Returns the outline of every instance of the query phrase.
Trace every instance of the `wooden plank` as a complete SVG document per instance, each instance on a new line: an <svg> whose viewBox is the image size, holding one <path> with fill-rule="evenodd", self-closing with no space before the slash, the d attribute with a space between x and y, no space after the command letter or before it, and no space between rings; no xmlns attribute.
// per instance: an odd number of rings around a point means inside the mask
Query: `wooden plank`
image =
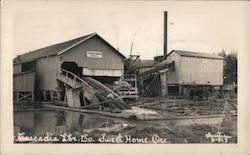
<svg viewBox="0 0 250 155"><path fill-rule="evenodd" d="M83 77L84 80L92 86L99 90L104 91L102 92L106 93L107 96L110 92L112 94L117 98L119 98L119 95L109 88L100 82L92 78L88 77Z"/></svg>
<svg viewBox="0 0 250 155"><path fill-rule="evenodd" d="M59 106L48 104L42 104L46 107L54 108L56 109L69 110L73 111L86 113L93 114L97 114L110 117L119 118L124 118L128 119L131 118L132 115L131 114L123 113L114 113L106 112L95 110L90 110L77 108L67 107Z"/></svg>
<svg viewBox="0 0 250 155"><path fill-rule="evenodd" d="M149 118L139 118L132 114L125 113L125 112L118 113L102 112L104 111L91 110L75 108L59 106L57 106L49 104L43 104L43 106L51 108L54 108L60 110L67 110L79 112L92 114L96 114L109 117L116 118L133 119L131 118L141 121L139 120L148 121L165 120L190 120L192 121L202 119L207 122L210 119L217 118L221 118L221 119L225 117L225 115L223 114L212 115L208 115L188 116L175 116L167 117ZM231 116L238 116L235 114Z"/></svg>
<svg viewBox="0 0 250 155"><path fill-rule="evenodd" d="M71 88L70 88L66 90L67 102L69 107L74 107L73 102L74 102L73 99L73 93Z"/></svg>

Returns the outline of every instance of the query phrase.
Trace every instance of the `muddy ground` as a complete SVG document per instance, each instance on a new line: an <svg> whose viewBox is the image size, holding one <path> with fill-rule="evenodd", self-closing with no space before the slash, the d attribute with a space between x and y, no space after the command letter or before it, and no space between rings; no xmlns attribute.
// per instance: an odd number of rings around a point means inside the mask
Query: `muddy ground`
<svg viewBox="0 0 250 155"><path fill-rule="evenodd" d="M200 124L195 124L187 126L174 126L170 127L161 122L157 123L157 122L150 124L139 125L132 127L128 127L123 129L119 131L115 131L105 132L107 137L117 137L120 133L123 137L128 136L134 137L136 141L136 139L142 139L147 138L149 139L149 143L226 143L225 141L217 142L219 141L212 142L211 139L206 137L206 134L210 133L216 135L220 132L222 136L223 135L230 136L232 137L228 139L227 143L237 143L237 123L236 119L232 119L232 120L212 125ZM104 132L96 130L88 134L91 136L96 138L101 137ZM152 139L156 134L156 138L159 137L158 139L166 139L164 142L160 140L158 141L152 141ZM132 143L134 142L128 141L128 143ZM126 139L124 139L125 144L126 143Z"/></svg>

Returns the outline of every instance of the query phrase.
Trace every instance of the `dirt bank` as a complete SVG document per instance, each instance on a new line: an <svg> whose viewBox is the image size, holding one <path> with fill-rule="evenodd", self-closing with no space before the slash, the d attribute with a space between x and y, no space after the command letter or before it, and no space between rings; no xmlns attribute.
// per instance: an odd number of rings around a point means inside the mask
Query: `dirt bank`
<svg viewBox="0 0 250 155"><path fill-rule="evenodd" d="M199 124L195 124L187 126L170 126L163 123L165 122L157 123L151 123L143 124L125 128L119 131L111 131L106 133L107 138L108 137L116 137L120 133L123 137L128 136L132 137L136 139L143 139L147 138L150 140L149 143L155 143L151 141L153 136L157 135L159 138L167 140L163 143L218 143L218 141L212 142L210 137L207 138L206 136L209 132L214 135L218 135L219 134L227 136L231 136L231 137L227 139L227 143L237 143L237 123L236 119L234 119L230 121L225 121L221 123L212 125ZM103 134L103 132L96 130L88 134L96 138ZM225 143L225 141L222 142Z"/></svg>

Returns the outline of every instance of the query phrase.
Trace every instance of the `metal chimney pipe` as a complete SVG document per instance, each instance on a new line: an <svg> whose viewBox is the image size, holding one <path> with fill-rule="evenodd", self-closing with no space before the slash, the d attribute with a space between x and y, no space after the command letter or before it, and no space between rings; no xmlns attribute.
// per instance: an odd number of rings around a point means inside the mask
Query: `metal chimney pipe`
<svg viewBox="0 0 250 155"><path fill-rule="evenodd" d="M163 46L164 57L168 56L167 55L167 30L168 20L167 22L168 15L167 11L164 11L164 48Z"/></svg>

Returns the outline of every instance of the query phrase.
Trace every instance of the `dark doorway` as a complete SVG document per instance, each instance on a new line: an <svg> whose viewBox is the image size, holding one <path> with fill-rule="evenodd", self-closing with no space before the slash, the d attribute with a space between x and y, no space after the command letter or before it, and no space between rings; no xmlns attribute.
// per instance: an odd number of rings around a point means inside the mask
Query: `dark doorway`
<svg viewBox="0 0 250 155"><path fill-rule="evenodd" d="M22 72L33 71L35 71L35 61L32 61L28 62L22 63Z"/></svg>
<svg viewBox="0 0 250 155"><path fill-rule="evenodd" d="M61 66L61 68L70 72L71 72L76 75L80 77L82 74L82 67L78 67L77 63L73 62L63 62Z"/></svg>
<svg viewBox="0 0 250 155"><path fill-rule="evenodd" d="M168 91L169 95L172 95L176 96L181 95L180 93L179 86L168 86Z"/></svg>
<svg viewBox="0 0 250 155"><path fill-rule="evenodd" d="M195 96L196 96L195 91L194 89L191 89L189 95L190 99L192 99L193 100Z"/></svg>
<svg viewBox="0 0 250 155"><path fill-rule="evenodd" d="M89 76L92 78L104 84L108 84L113 85L115 81L118 81L119 79L119 77L115 77L101 76Z"/></svg>

